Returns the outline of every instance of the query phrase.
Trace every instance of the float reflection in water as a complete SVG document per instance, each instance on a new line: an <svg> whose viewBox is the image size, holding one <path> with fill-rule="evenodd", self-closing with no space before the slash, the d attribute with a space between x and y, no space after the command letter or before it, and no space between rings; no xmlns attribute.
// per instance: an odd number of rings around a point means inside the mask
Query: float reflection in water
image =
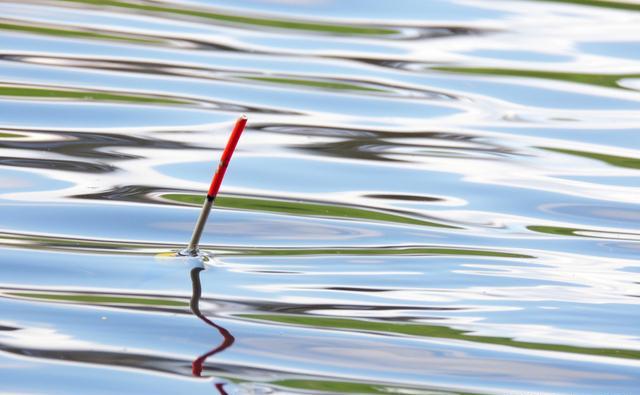
<svg viewBox="0 0 640 395"><path fill-rule="evenodd" d="M214 328L219 332L223 339L219 345L195 359L192 363L192 372L194 376L200 377L202 376L203 366L207 359L212 356L219 353L232 346L235 340L232 334L226 329L216 324L201 313L199 306L201 295L200 272L205 269L202 267L194 267L190 273L193 286L193 293L190 302L191 311L206 324ZM218 389L221 395L226 393L223 388L225 383L215 383L216 388Z"/></svg>

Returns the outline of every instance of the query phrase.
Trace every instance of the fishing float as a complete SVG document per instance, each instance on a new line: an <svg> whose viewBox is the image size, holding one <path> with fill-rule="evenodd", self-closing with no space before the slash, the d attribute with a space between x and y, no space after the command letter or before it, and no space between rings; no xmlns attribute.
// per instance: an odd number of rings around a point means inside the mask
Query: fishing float
<svg viewBox="0 0 640 395"><path fill-rule="evenodd" d="M223 179L241 135L247 123L247 117L243 114L236 122L231 134L222 154L216 171L213 177L199 216L192 234L191 239L186 249L180 251L180 255L187 256L199 256L199 250L198 246L205 226L216 197L222 183Z"/></svg>

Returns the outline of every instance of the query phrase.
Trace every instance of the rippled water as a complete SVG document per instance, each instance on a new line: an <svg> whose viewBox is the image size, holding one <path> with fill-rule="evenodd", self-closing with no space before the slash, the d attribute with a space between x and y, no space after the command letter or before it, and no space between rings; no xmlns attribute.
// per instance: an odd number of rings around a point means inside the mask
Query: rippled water
<svg viewBox="0 0 640 395"><path fill-rule="evenodd" d="M304 394L633 394L640 388L640 208L640 4L607 1L229 0L18 0L0 2L0 393ZM234 119L244 111L250 119L202 240L209 256L203 260L170 256L187 243L213 170Z"/></svg>

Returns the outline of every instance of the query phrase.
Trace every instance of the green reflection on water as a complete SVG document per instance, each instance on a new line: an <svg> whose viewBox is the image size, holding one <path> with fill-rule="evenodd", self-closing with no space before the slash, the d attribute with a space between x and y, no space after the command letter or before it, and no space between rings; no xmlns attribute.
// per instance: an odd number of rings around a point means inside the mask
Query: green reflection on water
<svg viewBox="0 0 640 395"><path fill-rule="evenodd" d="M503 258L535 259L535 256L497 251L434 247L383 247L361 248L331 248L319 249L297 248L263 248L241 247L215 247L203 246L204 249L215 249L216 255L249 256L304 256L327 255L375 255L379 256L392 255L424 256L429 255L481 256ZM151 243L141 243L121 241L108 242L96 240L88 240L54 237L35 236L7 233L0 233L0 245L12 245L13 240L20 240L22 245L29 245L29 248L58 248L71 251L86 250L96 253L115 254L128 254L135 253L137 249L148 250L153 248L155 252L146 251L141 253L146 255L169 252L169 248L183 248L185 244Z"/></svg>
<svg viewBox="0 0 640 395"><path fill-rule="evenodd" d="M39 34L64 37L75 37L82 38L101 39L125 41L140 43L160 43L156 40L134 38L123 36L91 32L56 28L52 28L36 26L28 26L16 24L12 24L3 22L0 25L0 30L6 30Z"/></svg>
<svg viewBox="0 0 640 395"><path fill-rule="evenodd" d="M183 246L178 244L142 242L133 242L122 240L109 241L61 237L41 235L34 235L15 233L7 233L0 232L0 245L9 246L15 246L17 240L21 246L28 246L28 248L40 250L57 249L72 251L78 251L82 250L89 251L100 254L128 254L136 253L146 255L153 255L166 252L169 247L178 248ZM150 249L155 251L150 252Z"/></svg>
<svg viewBox="0 0 640 395"><path fill-rule="evenodd" d="M190 104L186 101L131 95L114 94L101 92L92 92L51 89L26 87L6 86L0 86L0 96L23 97L58 98L104 101L112 101L136 103L173 104Z"/></svg>
<svg viewBox="0 0 640 395"><path fill-rule="evenodd" d="M640 11L640 4L636 4L627 2L623 2L603 0L539 0L537 1L554 2L572 4L589 6L606 8L637 11Z"/></svg>
<svg viewBox="0 0 640 395"><path fill-rule="evenodd" d="M379 394L385 394L398 393L396 392L390 392L385 390L384 387L361 383L317 380L309 380L291 379L289 380L282 380L271 382L272 384L289 388L327 392L348 393Z"/></svg>
<svg viewBox="0 0 640 395"><path fill-rule="evenodd" d="M462 340L480 343L501 345L526 349L561 352L631 359L640 359L640 351L608 348L595 348L556 344L538 343L519 341L504 337L482 336L471 335L468 331L454 329L444 326L382 322L351 319L285 315L245 314L239 316L248 319L325 328L380 332L414 336Z"/></svg>
<svg viewBox="0 0 640 395"><path fill-rule="evenodd" d="M256 211L260 211L300 215L306 215L337 218L362 219L368 220L435 227L454 229L459 229L456 227L444 224L416 219L406 216L344 206L269 199L245 198L226 196L221 196L215 199L215 206L220 207ZM169 200L196 205L201 205L204 201L204 196L200 195L184 194L167 194L162 197Z"/></svg>
<svg viewBox="0 0 640 395"><path fill-rule="evenodd" d="M532 256L517 254L486 250L473 250L467 249L416 247L414 248L410 247L408 248L371 248L365 249L353 248L319 249L259 249L251 250L247 249L239 250L240 253L235 255L295 256L302 255L449 255L472 256L481 256L507 258L535 258Z"/></svg>
<svg viewBox="0 0 640 395"><path fill-rule="evenodd" d="M614 231L607 231L584 229L580 229L555 226L531 225L526 228L534 232L555 235L579 237L622 240L638 240L639 234Z"/></svg>
<svg viewBox="0 0 640 395"><path fill-rule="evenodd" d="M577 229L562 227L552 226L532 225L527 227L527 229L536 232L548 234L567 236L579 236L574 233L582 230Z"/></svg>
<svg viewBox="0 0 640 395"><path fill-rule="evenodd" d="M469 74L485 75L506 76L537 78L563 81L586 84L610 88L629 89L619 85L617 81L627 78L640 78L640 74L605 74L583 73L554 72L550 71L524 70L496 68L468 67L433 67L432 70Z"/></svg>
<svg viewBox="0 0 640 395"><path fill-rule="evenodd" d="M545 150L560 153L582 157L601 161L613 166L632 169L640 169L640 159L628 157L610 155L606 154L569 149L545 147L536 147Z"/></svg>
<svg viewBox="0 0 640 395"><path fill-rule="evenodd" d="M114 0L63 0L65 1L103 6L117 7L164 13L192 16L210 19L225 22L242 24L256 26L319 32L344 34L365 35L380 35L397 34L398 31L385 28L366 27L294 21L241 16L188 9L169 7L150 4L133 3Z"/></svg>
<svg viewBox="0 0 640 395"><path fill-rule="evenodd" d="M23 138L27 136L22 135L9 133L1 132L0 133L0 138Z"/></svg>
<svg viewBox="0 0 640 395"><path fill-rule="evenodd" d="M245 79L281 84L321 88L339 90L365 91L372 92L389 92L385 90L352 84L339 82L321 81L298 79L267 77L239 77Z"/></svg>
<svg viewBox="0 0 640 395"><path fill-rule="evenodd" d="M283 387L313 391L319 391L333 393L381 394L413 394L417 395L421 394L428 395L478 395L477 393L461 392L439 391L407 389L393 386L369 384L354 382L333 381L327 380L295 379L289 379L270 382L270 384Z"/></svg>
<svg viewBox="0 0 640 395"><path fill-rule="evenodd" d="M93 295L71 294L53 294L24 292L7 292L6 295L35 299L57 301L80 302L91 304L116 304L139 305L161 306L174 307L188 307L188 303L179 301L155 298L146 298L126 297L106 295Z"/></svg>

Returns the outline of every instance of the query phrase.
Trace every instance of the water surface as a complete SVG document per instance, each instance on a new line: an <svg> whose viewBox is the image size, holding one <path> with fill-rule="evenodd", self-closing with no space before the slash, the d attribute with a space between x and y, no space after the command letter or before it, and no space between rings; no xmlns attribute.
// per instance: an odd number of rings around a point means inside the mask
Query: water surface
<svg viewBox="0 0 640 395"><path fill-rule="evenodd" d="M640 6L627 1L482 1L190 0L30 0L0 2L0 389L1 393L283 394L633 394L640 388L640 231ZM204 260L171 257L187 243L209 181L234 119L243 111L250 119L203 237Z"/></svg>

